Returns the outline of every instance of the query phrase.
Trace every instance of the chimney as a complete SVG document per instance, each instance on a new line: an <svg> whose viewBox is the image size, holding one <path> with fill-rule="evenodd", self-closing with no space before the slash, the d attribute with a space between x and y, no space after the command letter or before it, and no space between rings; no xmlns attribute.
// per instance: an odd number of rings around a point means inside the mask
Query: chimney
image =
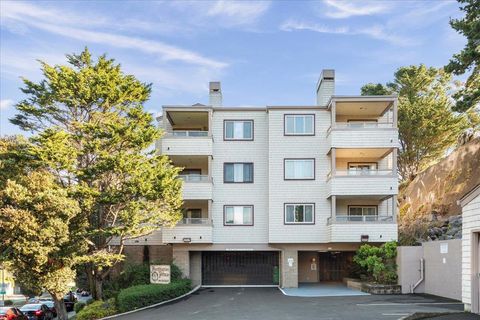
<svg viewBox="0 0 480 320"><path fill-rule="evenodd" d="M329 100L334 93L335 87L335 70L331 69L323 69L317 84L317 90L316 88L317 98L317 105L322 106L326 106Z"/></svg>
<svg viewBox="0 0 480 320"><path fill-rule="evenodd" d="M220 82L210 82L209 85L209 104L212 106L220 106L222 105L222 101L221 84Z"/></svg>

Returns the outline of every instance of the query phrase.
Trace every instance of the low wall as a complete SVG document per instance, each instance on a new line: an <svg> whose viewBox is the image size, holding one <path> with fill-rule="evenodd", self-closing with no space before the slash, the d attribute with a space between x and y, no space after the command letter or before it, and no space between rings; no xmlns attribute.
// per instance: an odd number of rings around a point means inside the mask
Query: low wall
<svg viewBox="0 0 480 320"><path fill-rule="evenodd" d="M455 239L453 240L424 242L421 246L414 247L404 246L398 248L397 262L398 266L398 282L402 288L402 293L410 293L412 285L416 283L421 278L420 267L420 259L424 259L424 281L415 289L414 293L425 293L449 298L457 300L461 299L461 239Z"/></svg>

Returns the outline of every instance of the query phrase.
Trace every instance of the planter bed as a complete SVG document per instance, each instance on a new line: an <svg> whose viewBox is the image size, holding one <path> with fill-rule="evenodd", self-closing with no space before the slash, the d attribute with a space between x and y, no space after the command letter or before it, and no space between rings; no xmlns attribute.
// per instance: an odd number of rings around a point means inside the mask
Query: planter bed
<svg viewBox="0 0 480 320"><path fill-rule="evenodd" d="M369 283L363 282L361 285L361 291L372 294L381 295L401 294L401 286L397 284L388 285L382 284Z"/></svg>

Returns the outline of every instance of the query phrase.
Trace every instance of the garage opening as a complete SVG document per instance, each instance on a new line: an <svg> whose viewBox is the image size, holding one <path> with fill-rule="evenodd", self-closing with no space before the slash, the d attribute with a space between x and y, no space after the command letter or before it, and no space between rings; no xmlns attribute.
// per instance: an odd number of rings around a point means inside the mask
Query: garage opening
<svg viewBox="0 0 480 320"><path fill-rule="evenodd" d="M270 251L240 252L225 252L214 251L210 252L202 252L202 285L278 285L279 279L279 256L278 252Z"/></svg>

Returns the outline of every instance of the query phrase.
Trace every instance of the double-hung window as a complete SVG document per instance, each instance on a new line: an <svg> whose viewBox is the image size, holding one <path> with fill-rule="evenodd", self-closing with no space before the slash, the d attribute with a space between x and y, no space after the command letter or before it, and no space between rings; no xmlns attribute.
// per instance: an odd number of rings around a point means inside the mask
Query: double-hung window
<svg viewBox="0 0 480 320"><path fill-rule="evenodd" d="M284 180L315 180L315 159L284 159Z"/></svg>
<svg viewBox="0 0 480 320"><path fill-rule="evenodd" d="M315 216L314 209L314 203L300 203L298 204L285 204L285 209L284 218L285 224L315 224L314 214Z"/></svg>
<svg viewBox="0 0 480 320"><path fill-rule="evenodd" d="M314 114L286 114L284 117L284 135L314 135L315 128L314 124L315 118Z"/></svg>
<svg viewBox="0 0 480 320"><path fill-rule="evenodd" d="M253 120L224 120L224 140L253 140Z"/></svg>
<svg viewBox="0 0 480 320"><path fill-rule="evenodd" d="M356 206L350 205L352 206L348 206L348 212L349 220L352 221L375 221L377 218L377 206L366 206L368 205L360 206Z"/></svg>
<svg viewBox="0 0 480 320"><path fill-rule="evenodd" d="M253 206L249 205L248 206L240 205L225 205L224 208L224 225L229 226L236 226L234 225L243 226L253 226Z"/></svg>
<svg viewBox="0 0 480 320"><path fill-rule="evenodd" d="M253 163L224 163L224 183L253 183Z"/></svg>

